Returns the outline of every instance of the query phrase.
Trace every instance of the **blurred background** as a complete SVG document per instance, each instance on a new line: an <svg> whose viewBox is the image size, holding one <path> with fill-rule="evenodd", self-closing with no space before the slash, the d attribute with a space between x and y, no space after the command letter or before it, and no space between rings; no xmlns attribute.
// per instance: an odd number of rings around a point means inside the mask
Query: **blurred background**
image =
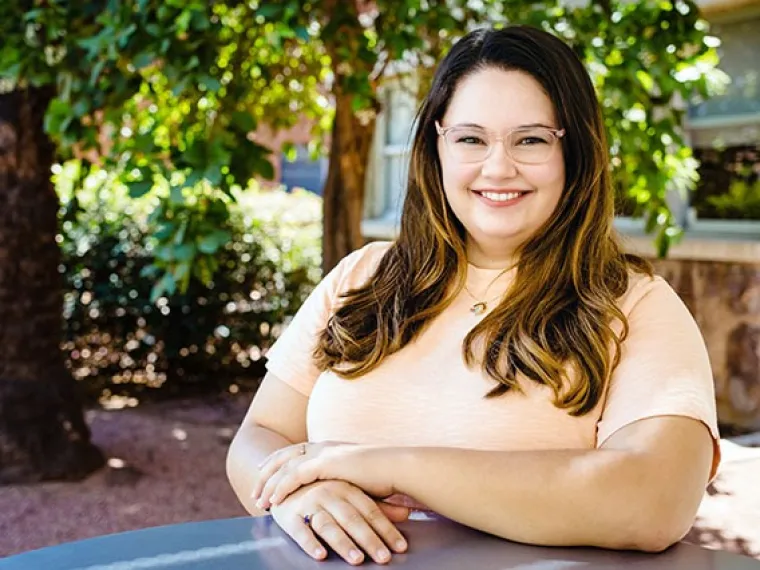
<svg viewBox="0 0 760 570"><path fill-rule="evenodd" d="M594 80L605 114L619 213L616 223L629 249L648 256L684 299L704 334L713 366L726 463L706 496L690 541L760 557L760 158L760 3L756 0L570 0L530 3L489 0L261 0L205 2L198 0L4 0L0 8L0 358L0 556L64 541L158 524L243 515L223 476L225 450L263 374L266 351L323 273L349 252L372 240L392 239L397 229L416 108L429 86L436 61L467 31L483 25L531 24L558 35L578 52Z"/></svg>

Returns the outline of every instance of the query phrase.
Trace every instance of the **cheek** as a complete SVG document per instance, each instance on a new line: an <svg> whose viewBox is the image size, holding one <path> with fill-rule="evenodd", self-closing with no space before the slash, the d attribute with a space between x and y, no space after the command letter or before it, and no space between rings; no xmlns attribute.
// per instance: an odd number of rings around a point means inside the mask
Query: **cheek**
<svg viewBox="0 0 760 570"><path fill-rule="evenodd" d="M442 165L443 182L447 193L460 192L467 189L479 175L480 171L478 167L470 165L453 164L445 161Z"/></svg>
<svg viewBox="0 0 760 570"><path fill-rule="evenodd" d="M564 163L560 161L559 163L552 163L530 171L524 171L525 177L530 184L535 187L543 190L547 194L552 194L559 198L563 191L565 183Z"/></svg>

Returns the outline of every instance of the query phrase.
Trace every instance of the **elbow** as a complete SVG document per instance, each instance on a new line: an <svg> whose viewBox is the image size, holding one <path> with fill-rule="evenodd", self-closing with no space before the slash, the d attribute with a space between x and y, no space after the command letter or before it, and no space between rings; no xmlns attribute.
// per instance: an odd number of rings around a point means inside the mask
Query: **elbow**
<svg viewBox="0 0 760 570"><path fill-rule="evenodd" d="M239 440L240 432L238 431L231 441L227 451L225 465L225 470L228 481L236 495L240 498L240 478L241 466L240 453L241 453Z"/></svg>
<svg viewBox="0 0 760 570"><path fill-rule="evenodd" d="M692 526L696 513L689 517L691 513L679 512L677 508L667 508L661 509L654 508L645 512L641 512L642 516L623 533L627 535L626 544L622 548L650 553L661 553L680 541L684 538Z"/></svg>
<svg viewBox="0 0 760 570"><path fill-rule="evenodd" d="M648 553L661 553L680 541L688 531L681 528L659 522L654 517L637 528L628 526L606 540L597 542L595 546L617 550L638 551Z"/></svg>
<svg viewBox="0 0 760 570"><path fill-rule="evenodd" d="M652 522L649 529L640 532L633 549L649 553L660 553L666 550L681 540L689 530L683 531L681 528Z"/></svg>
<svg viewBox="0 0 760 570"><path fill-rule="evenodd" d="M234 458L235 454L235 444L238 434L237 436L237 432L233 437L227 449L225 465L225 470L227 478L231 483L232 479L233 467L235 462Z"/></svg>

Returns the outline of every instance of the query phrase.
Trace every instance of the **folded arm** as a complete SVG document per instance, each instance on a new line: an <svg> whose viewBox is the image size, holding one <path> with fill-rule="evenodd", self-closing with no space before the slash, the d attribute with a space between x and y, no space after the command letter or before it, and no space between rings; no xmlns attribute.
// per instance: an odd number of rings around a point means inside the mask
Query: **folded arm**
<svg viewBox="0 0 760 570"><path fill-rule="evenodd" d="M706 427L698 421L683 417L667 416L638 421L614 433L600 449L579 450L496 452L446 448L406 448L388 452L387 459L394 460L388 467L395 491L409 495L443 515L466 525L516 541L548 545L589 545L609 548L661 551L682 538L690 528L705 490L712 459L712 440Z"/></svg>
<svg viewBox="0 0 760 570"><path fill-rule="evenodd" d="M316 457L295 460L286 465L268 480L259 498L260 505L277 504L300 487L316 480L340 479L351 483L379 498L398 492L407 495L454 521L512 540L541 545L568 546L584 545L618 549L661 551L682 538L691 526L705 489L713 456L712 438L703 423L686 417L664 416L639 420L616 431L599 449L579 450L492 451L439 447L341 446L326 449Z"/></svg>

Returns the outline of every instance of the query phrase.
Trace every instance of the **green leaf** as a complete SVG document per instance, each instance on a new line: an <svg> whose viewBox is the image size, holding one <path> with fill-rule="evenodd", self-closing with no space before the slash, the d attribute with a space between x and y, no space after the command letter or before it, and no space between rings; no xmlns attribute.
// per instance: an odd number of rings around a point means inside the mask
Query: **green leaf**
<svg viewBox="0 0 760 570"><path fill-rule="evenodd" d="M151 264L153 265L148 265L142 268L139 275L144 278L152 279L156 279L161 270L158 266Z"/></svg>
<svg viewBox="0 0 760 570"><path fill-rule="evenodd" d="M157 230L152 234L156 239L160 241L165 241L174 234L176 228L173 222L168 221L159 225Z"/></svg>
<svg viewBox="0 0 760 570"><path fill-rule="evenodd" d="M256 168L256 172L263 178L269 180L274 179L275 174L274 167L270 161L265 158L261 158L255 161Z"/></svg>
<svg viewBox="0 0 760 570"><path fill-rule="evenodd" d="M87 114L89 110L89 102L84 99L79 99L75 104L72 109L73 114L78 118L80 118Z"/></svg>
<svg viewBox="0 0 760 570"><path fill-rule="evenodd" d="M257 127L257 123L253 115L250 113L239 111L235 111L232 115L232 124L238 129L246 133L255 131Z"/></svg>
<svg viewBox="0 0 760 570"><path fill-rule="evenodd" d="M154 63L155 59L155 54L148 52L141 52L133 59L132 63L136 69L143 69L148 67Z"/></svg>
<svg viewBox="0 0 760 570"><path fill-rule="evenodd" d="M192 260L196 255L197 251L195 244L191 243L186 243L181 245L174 248L174 260L181 262L188 262Z"/></svg>
<svg viewBox="0 0 760 570"><path fill-rule="evenodd" d="M135 199L143 196L147 194L151 190L153 186L153 181L143 180L142 181L132 182L129 185L129 193L130 197Z"/></svg>
<svg viewBox="0 0 760 570"><path fill-rule="evenodd" d="M169 199L170 203L175 205L179 205L184 203L185 199L183 192L183 188L180 186L172 186L170 191L170 195Z"/></svg>
<svg viewBox="0 0 760 570"><path fill-rule="evenodd" d="M99 78L107 62L107 59L101 59L96 62L91 71L89 81L89 85L91 88L96 86L98 78Z"/></svg>
<svg viewBox="0 0 760 570"><path fill-rule="evenodd" d="M231 238L231 234L224 230L216 230L210 234L205 236L198 241L198 250L205 254L213 254L217 252L219 248L228 242Z"/></svg>
<svg viewBox="0 0 760 570"><path fill-rule="evenodd" d="M200 78L199 82L201 86L202 86L207 90L211 92L216 92L221 88L221 84L216 78L207 75Z"/></svg>
<svg viewBox="0 0 760 570"><path fill-rule="evenodd" d="M44 121L44 128L46 132L52 135L59 135L63 133L71 122L73 118L73 112L71 106L66 102L59 99L53 99L48 108Z"/></svg>
<svg viewBox="0 0 760 570"><path fill-rule="evenodd" d="M301 25L295 27L294 31L296 37L306 42L312 40L311 36L307 27Z"/></svg>
<svg viewBox="0 0 760 570"><path fill-rule="evenodd" d="M264 18L268 20L275 20L279 18L283 12L283 7L280 5L270 0L270 2L264 3L256 9L255 14Z"/></svg>
<svg viewBox="0 0 760 570"><path fill-rule="evenodd" d="M176 292L176 282L173 275L167 271L156 285L152 289L150 298L151 302L155 304L164 294L171 296Z"/></svg>

